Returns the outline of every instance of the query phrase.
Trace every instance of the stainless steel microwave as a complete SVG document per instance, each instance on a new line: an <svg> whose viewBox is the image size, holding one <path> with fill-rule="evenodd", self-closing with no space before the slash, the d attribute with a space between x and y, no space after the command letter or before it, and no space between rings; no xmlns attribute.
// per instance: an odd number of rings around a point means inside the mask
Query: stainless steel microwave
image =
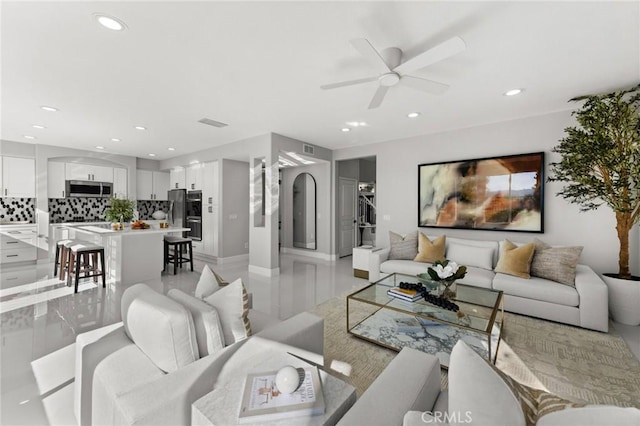
<svg viewBox="0 0 640 426"><path fill-rule="evenodd" d="M66 182L66 197L111 197L113 194L113 184L109 182L86 181L68 180Z"/></svg>

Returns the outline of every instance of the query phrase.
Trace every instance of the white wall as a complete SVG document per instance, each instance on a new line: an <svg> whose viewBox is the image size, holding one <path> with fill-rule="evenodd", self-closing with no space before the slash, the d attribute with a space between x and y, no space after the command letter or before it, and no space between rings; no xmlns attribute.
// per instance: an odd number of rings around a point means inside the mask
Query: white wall
<svg viewBox="0 0 640 426"><path fill-rule="evenodd" d="M373 155L377 156L376 198L377 202L377 246L388 246L388 230L404 233L417 229L418 165L422 163L457 160L544 151L546 156L546 168L545 173L549 173L549 162L559 160L559 155L549 152L564 135L564 128L575 123L568 110L557 113L431 135L427 135L334 151L334 161ZM580 260L599 272L617 272L618 242L615 230L615 217L609 208L603 207L596 211L581 213L577 207L554 194L563 186L558 183L545 183L544 192L545 234L475 230L442 230L435 228L421 228L422 232L432 235L445 234L458 237L474 239L508 239L527 242L537 237L550 244L585 246ZM638 271L638 247L639 231L636 225L631 238L636 249L631 261Z"/></svg>
<svg viewBox="0 0 640 426"><path fill-rule="evenodd" d="M225 258L249 253L248 245L249 241L249 163L230 160L222 160L221 165L221 172L224 177L221 188L220 205L221 216L220 221L220 236L221 244L219 257Z"/></svg>

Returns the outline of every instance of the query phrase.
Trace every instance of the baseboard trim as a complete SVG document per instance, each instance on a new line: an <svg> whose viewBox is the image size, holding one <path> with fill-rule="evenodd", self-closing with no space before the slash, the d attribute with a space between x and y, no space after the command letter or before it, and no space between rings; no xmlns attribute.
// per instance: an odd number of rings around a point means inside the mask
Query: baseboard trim
<svg viewBox="0 0 640 426"><path fill-rule="evenodd" d="M260 275L265 276L271 277L280 275L280 268L265 268L253 265L249 265L248 268L249 273L252 273Z"/></svg>
<svg viewBox="0 0 640 426"><path fill-rule="evenodd" d="M328 253L323 253L315 251L311 251L303 249L292 248L288 247L282 247L280 251L284 254L291 254L315 258L328 261L336 261L336 255L326 254Z"/></svg>
<svg viewBox="0 0 640 426"><path fill-rule="evenodd" d="M240 255L225 257L218 257L216 260L217 264L223 264L240 262L249 261L249 254L244 254Z"/></svg>

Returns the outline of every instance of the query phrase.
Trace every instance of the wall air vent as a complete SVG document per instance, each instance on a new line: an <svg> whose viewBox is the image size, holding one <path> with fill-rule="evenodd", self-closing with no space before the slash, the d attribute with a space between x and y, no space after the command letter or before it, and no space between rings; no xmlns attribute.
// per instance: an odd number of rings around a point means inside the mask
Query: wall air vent
<svg viewBox="0 0 640 426"><path fill-rule="evenodd" d="M303 144L303 153L309 155L314 155L314 146L306 144Z"/></svg>
<svg viewBox="0 0 640 426"><path fill-rule="evenodd" d="M228 124L220 122L208 118L204 118L200 120L197 122L212 126L220 128L228 126Z"/></svg>

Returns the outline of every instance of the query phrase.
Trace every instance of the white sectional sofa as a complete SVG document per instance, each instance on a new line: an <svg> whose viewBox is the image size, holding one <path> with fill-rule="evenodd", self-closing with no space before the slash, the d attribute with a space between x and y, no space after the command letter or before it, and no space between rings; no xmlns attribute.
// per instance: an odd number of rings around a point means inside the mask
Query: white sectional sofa
<svg viewBox="0 0 640 426"><path fill-rule="evenodd" d="M591 268L585 265L576 265L575 287L558 283L544 278L534 277L527 279L501 273L493 272L499 257L500 245L498 241L476 240L446 237L446 258L468 266L467 276L458 283L504 291L504 310L604 332L608 332L608 297L607 286ZM374 282L387 274L398 273L413 275L426 272L431 264L409 260L389 260L390 247L370 253L369 264L369 281Z"/></svg>
<svg viewBox="0 0 640 426"><path fill-rule="evenodd" d="M145 286L133 297L141 303L137 303L127 296L128 288L123 295L122 312L124 321L78 335L76 341L76 361L74 410L79 425L191 425L191 404L208 393L216 386L216 379L227 363L249 339L260 338L283 343L303 350L305 354L323 354L324 319L308 313L302 313L281 322L255 311L249 311L253 336L229 344L213 353L199 356L203 348L213 342L203 342L202 329L195 331L198 326L198 318L169 297L158 293ZM223 332L214 330L207 339ZM204 303L196 299L193 304Z"/></svg>

